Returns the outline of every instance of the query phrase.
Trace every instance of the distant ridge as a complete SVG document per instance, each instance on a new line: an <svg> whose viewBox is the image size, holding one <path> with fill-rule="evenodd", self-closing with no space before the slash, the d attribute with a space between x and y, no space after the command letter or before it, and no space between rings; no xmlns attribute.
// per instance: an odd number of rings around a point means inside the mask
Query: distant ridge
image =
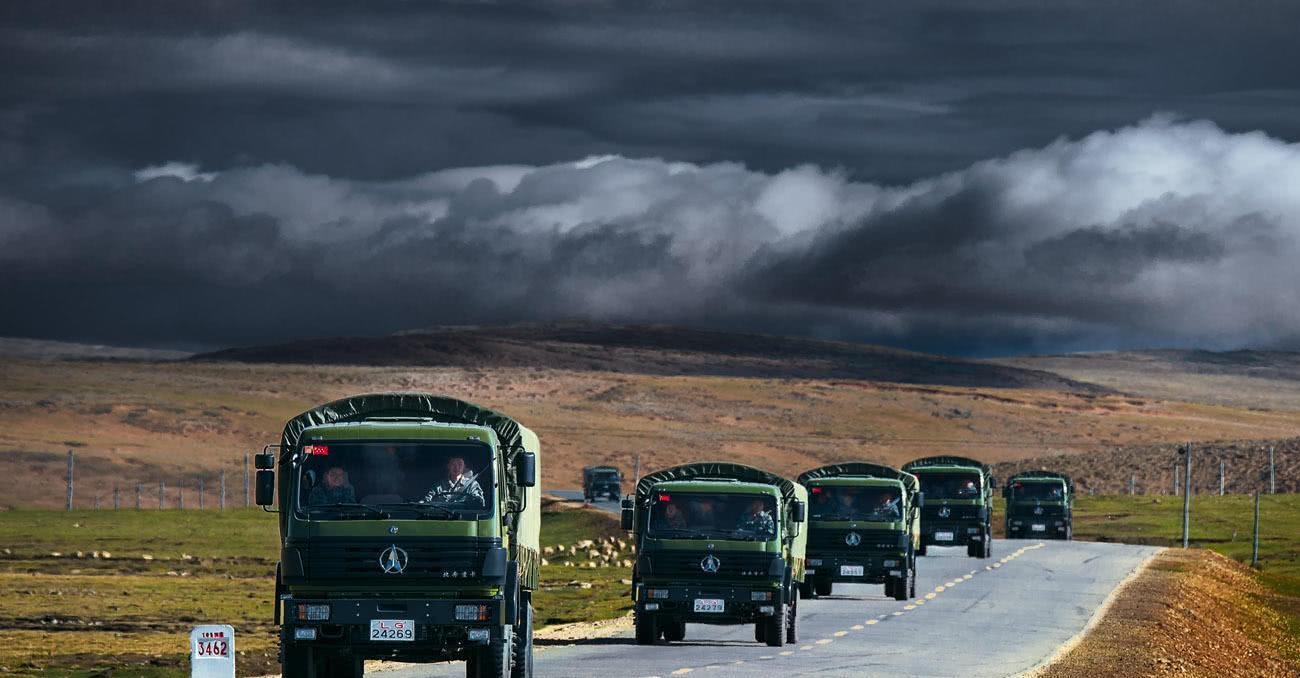
<svg viewBox="0 0 1300 678"><path fill-rule="evenodd" d="M701 375L770 378L846 378L900 383L981 387L1042 389L1099 394L1109 389L1038 370L912 352L869 345L791 337L699 330L657 325L608 326L580 324L547 324L494 327L447 327L404 332L388 336L314 339L273 345L231 349L196 355L193 360L268 363L386 366L527 367L665 375Z"/></svg>
<svg viewBox="0 0 1300 678"><path fill-rule="evenodd" d="M166 349L130 348L49 340L0 337L0 358L26 360L121 360L144 361L167 361L178 360L190 357L193 353Z"/></svg>

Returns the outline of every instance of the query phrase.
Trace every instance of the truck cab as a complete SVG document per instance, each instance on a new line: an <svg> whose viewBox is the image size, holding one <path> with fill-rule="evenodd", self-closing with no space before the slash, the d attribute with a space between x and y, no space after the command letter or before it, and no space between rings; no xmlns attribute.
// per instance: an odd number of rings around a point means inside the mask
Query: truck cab
<svg viewBox="0 0 1300 678"><path fill-rule="evenodd" d="M1003 496L1006 501L1006 533L1008 538L1039 538L1072 540L1072 515L1073 483L1066 474L1044 471L1033 471L1014 475L1008 479L1003 489Z"/></svg>
<svg viewBox="0 0 1300 678"><path fill-rule="evenodd" d="M602 496L606 496L611 500L616 501L621 495L621 475L619 470L612 466L591 466L583 468L583 494L586 502L593 502Z"/></svg>
<svg viewBox="0 0 1300 678"><path fill-rule="evenodd" d="M675 467L648 475L639 480L635 496L624 501L623 526L632 531L638 555L631 579L637 644L684 640L687 623L722 624L755 624L755 640L774 647L797 641L797 591L804 578L806 492L802 486L756 468L730 463L708 462Z"/></svg>
<svg viewBox="0 0 1300 678"><path fill-rule="evenodd" d="M901 601L915 597L916 575L916 550L919 545L921 496L916 476L886 466L865 462L847 462L812 469L800 475L797 481L808 489L810 497L807 564L802 595L806 598L831 594L834 583L884 584L885 595Z"/></svg>
<svg viewBox="0 0 1300 678"><path fill-rule="evenodd" d="M374 394L349 398L309 410L289 421L275 452L258 455L258 504L278 503L281 549L275 585L275 622L281 626L281 660L286 678L300 676L352 677L362 675L364 658L414 662L466 660L467 676L531 676L532 592L537 586L539 565L540 493L536 483L541 444L534 433L501 415L459 400L423 394Z"/></svg>
<svg viewBox="0 0 1300 678"><path fill-rule="evenodd" d="M921 510L920 541L918 555L926 555L930 546L966 546L968 557L989 558L992 553L992 539L991 518L994 480L989 466L977 460L956 456L945 455L916 459L904 465L902 470L915 475L925 496L925 507Z"/></svg>

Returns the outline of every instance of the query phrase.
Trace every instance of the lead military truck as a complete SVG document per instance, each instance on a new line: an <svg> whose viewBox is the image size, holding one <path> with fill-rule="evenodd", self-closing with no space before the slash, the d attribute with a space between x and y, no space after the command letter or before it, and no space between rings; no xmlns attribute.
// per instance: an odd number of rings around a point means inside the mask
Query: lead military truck
<svg viewBox="0 0 1300 678"><path fill-rule="evenodd" d="M1047 471L1029 471L1010 476L1004 487L1003 495L1006 500L1006 533L1009 538L1050 538L1072 540L1072 514L1073 484L1068 475Z"/></svg>
<svg viewBox="0 0 1300 678"><path fill-rule="evenodd" d="M916 550L919 545L921 496L917 476L886 466L865 462L845 462L815 468L801 474L796 480L808 489L810 495L807 566L802 594L806 598L831 594L833 582L883 584L885 595L898 600L915 598L916 576Z"/></svg>
<svg viewBox="0 0 1300 678"><path fill-rule="evenodd" d="M623 527L632 531L638 557L633 569L633 592L636 644L653 644L659 637L676 642L685 639L687 623L724 624L755 624L755 641L778 647L797 640L798 589L804 578L806 536L800 525L806 520L807 493L803 486L757 468L728 462L701 462L668 468L639 479L634 497L623 500Z"/></svg>
<svg viewBox="0 0 1300 678"><path fill-rule="evenodd" d="M918 555L925 556L929 546L966 546L968 557L985 558L991 557L991 517L994 480L989 466L977 460L956 456L945 455L916 459L904 465L901 469L918 477L926 504L921 513L921 534Z"/></svg>
<svg viewBox="0 0 1300 678"><path fill-rule="evenodd" d="M349 678L362 675L364 658L384 658L414 663L465 659L467 677L522 678L532 676L532 593L538 584L540 509L538 436L509 417L458 399L419 393L379 393L344 398L303 412L286 423L279 443L257 457L257 502L265 507L278 500L281 553L275 581L275 623L281 625L281 660L285 677Z"/></svg>

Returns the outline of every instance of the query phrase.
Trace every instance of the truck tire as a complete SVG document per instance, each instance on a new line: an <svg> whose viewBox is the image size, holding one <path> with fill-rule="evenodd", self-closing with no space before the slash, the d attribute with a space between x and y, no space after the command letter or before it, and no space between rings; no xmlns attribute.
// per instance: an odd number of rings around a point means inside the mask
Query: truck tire
<svg viewBox="0 0 1300 678"><path fill-rule="evenodd" d="M829 578L819 578L814 580L813 585L816 596L826 596L830 595L833 589L833 585Z"/></svg>
<svg viewBox="0 0 1300 678"><path fill-rule="evenodd" d="M327 653L317 650L316 655L316 675L322 678L361 678L364 672L364 665L362 657L339 653Z"/></svg>
<svg viewBox="0 0 1300 678"><path fill-rule="evenodd" d="M756 642L761 643L766 643L766 633L765 633L767 626L766 620L761 620L755 623L754 636Z"/></svg>
<svg viewBox="0 0 1300 678"><path fill-rule="evenodd" d="M812 599L816 597L816 594L813 588L811 579L808 579L798 584L798 589L801 596L806 599Z"/></svg>
<svg viewBox="0 0 1300 678"><path fill-rule="evenodd" d="M513 626L505 626L501 638L492 639L487 646L479 647L472 650L466 662L466 678L510 678L512 669L513 649Z"/></svg>
<svg viewBox="0 0 1300 678"><path fill-rule="evenodd" d="M916 599L916 594L917 579L916 570L916 562L914 556L910 561L911 576L910 587L908 593L909 599Z"/></svg>
<svg viewBox="0 0 1300 678"><path fill-rule="evenodd" d="M775 614L764 620L763 625L765 628L763 630L764 640L769 647L783 647L786 642L786 636L787 616L789 613L789 607L785 604L781 604L777 609Z"/></svg>
<svg viewBox="0 0 1300 678"><path fill-rule="evenodd" d="M884 596L888 598L895 598L895 578L891 576L887 576L884 582Z"/></svg>
<svg viewBox="0 0 1300 678"><path fill-rule="evenodd" d="M983 544L976 542L969 542L967 545L967 556L974 558L982 558Z"/></svg>
<svg viewBox="0 0 1300 678"><path fill-rule="evenodd" d="M905 601L909 599L909 595L913 588L914 572L910 569L906 569L901 577L890 577L893 581L893 599L900 601Z"/></svg>
<svg viewBox="0 0 1300 678"><path fill-rule="evenodd" d="M927 555L927 547L926 542L922 541L916 551L917 555L923 557Z"/></svg>
<svg viewBox="0 0 1300 678"><path fill-rule="evenodd" d="M668 622L664 627L663 636L666 641L679 642L685 639L686 631L686 623L683 621L677 621L673 622Z"/></svg>
<svg viewBox="0 0 1300 678"><path fill-rule="evenodd" d="M795 588L791 601L785 630L787 643L793 644L798 642L798 606L799 596Z"/></svg>
<svg viewBox="0 0 1300 678"><path fill-rule="evenodd" d="M636 644L641 645L653 645L656 641L660 633L656 619L652 616L637 612L634 617L635 635Z"/></svg>
<svg viewBox="0 0 1300 678"><path fill-rule="evenodd" d="M985 531L984 539L982 543L982 555L979 557L986 559L990 558L992 554L992 545L991 530Z"/></svg>
<svg viewBox="0 0 1300 678"><path fill-rule="evenodd" d="M513 662L511 674L512 678L533 678L533 624L534 612L530 597L526 595L521 602L518 622L515 627L514 637Z"/></svg>
<svg viewBox="0 0 1300 678"><path fill-rule="evenodd" d="M282 674L284 678L313 678L317 672L313 654L310 648L294 643L286 643L282 649Z"/></svg>

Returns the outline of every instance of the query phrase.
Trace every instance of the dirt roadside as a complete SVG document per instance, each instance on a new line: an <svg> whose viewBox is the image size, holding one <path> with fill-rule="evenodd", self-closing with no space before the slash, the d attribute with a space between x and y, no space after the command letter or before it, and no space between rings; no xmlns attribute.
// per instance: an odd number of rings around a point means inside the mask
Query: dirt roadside
<svg viewBox="0 0 1300 678"><path fill-rule="evenodd" d="M1099 676L1202 676L1219 678L1300 676L1300 649L1295 638L1287 634L1286 619L1265 602L1275 595L1258 584L1245 566L1223 556L1204 550L1167 549L1161 553L1117 595L1104 617L1077 646L1050 665L1029 674L1035 678L1079 678Z"/></svg>

